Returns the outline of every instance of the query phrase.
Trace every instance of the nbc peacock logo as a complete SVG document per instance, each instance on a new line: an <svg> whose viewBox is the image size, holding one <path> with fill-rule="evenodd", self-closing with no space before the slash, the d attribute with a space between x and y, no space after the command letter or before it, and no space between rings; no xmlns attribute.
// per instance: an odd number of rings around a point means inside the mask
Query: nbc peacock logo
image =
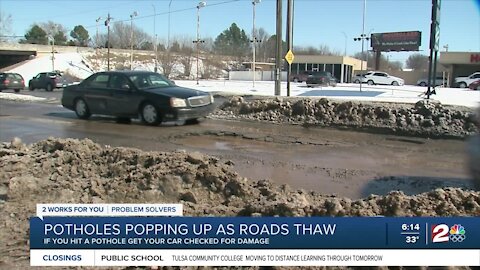
<svg viewBox="0 0 480 270"><path fill-rule="evenodd" d="M456 225L451 226L449 233L449 239L453 242L463 242L466 238L466 233L465 229L462 225L458 224L454 224Z"/></svg>

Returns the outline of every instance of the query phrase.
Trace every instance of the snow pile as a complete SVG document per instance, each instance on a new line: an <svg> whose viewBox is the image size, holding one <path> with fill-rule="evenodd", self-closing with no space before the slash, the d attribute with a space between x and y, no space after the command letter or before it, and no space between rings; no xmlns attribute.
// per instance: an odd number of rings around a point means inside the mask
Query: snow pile
<svg viewBox="0 0 480 270"><path fill-rule="evenodd" d="M87 77L93 73L92 69L89 66L82 54L78 53L57 53L55 57L54 65L56 70L62 71L70 74L74 76L82 79ZM18 73L23 76L25 80L25 84L28 85L28 81L41 72L47 72L52 71L52 63L51 56L41 56L29 61L22 65L12 69L8 71Z"/></svg>
<svg viewBox="0 0 480 270"><path fill-rule="evenodd" d="M183 203L185 216L383 216L474 216L480 214L480 192L451 188L438 189L414 196L406 196L403 192L396 191L384 196L371 195L363 199L355 200L292 189L285 185L276 185L272 182L264 180L256 182L242 177L232 170L231 162L198 153L174 152L144 152L136 149L101 146L89 140L61 139L50 139L27 146L18 139L0 145L0 233L2 265L5 269L24 269L28 267L28 236L29 218L35 215L36 203Z"/></svg>
<svg viewBox="0 0 480 270"><path fill-rule="evenodd" d="M19 94L9 93L4 93L0 92L0 99L6 100L19 101L44 101L47 99L45 98L32 96L30 95Z"/></svg>

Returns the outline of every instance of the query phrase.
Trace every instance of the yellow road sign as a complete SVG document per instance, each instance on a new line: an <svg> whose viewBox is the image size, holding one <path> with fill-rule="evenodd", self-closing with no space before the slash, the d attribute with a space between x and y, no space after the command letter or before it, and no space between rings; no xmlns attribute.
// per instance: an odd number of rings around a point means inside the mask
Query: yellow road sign
<svg viewBox="0 0 480 270"><path fill-rule="evenodd" d="M294 55L292 51L290 49L285 56L286 61L289 63L290 66L291 64L292 63L294 59Z"/></svg>

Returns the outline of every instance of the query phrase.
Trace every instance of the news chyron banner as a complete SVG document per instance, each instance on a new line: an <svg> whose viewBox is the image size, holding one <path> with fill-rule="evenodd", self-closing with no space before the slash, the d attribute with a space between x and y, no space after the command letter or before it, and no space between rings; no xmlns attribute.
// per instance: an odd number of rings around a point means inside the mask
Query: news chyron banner
<svg viewBox="0 0 480 270"><path fill-rule="evenodd" d="M184 217L181 204L160 204L68 205L37 205L37 216L30 219L30 253L32 266L480 266L480 217L275 217Z"/></svg>

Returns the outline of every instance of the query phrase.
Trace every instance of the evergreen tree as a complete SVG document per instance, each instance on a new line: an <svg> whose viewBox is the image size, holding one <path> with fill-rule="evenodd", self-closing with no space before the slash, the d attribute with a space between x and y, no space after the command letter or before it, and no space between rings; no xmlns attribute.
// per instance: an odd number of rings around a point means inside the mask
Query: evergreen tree
<svg viewBox="0 0 480 270"><path fill-rule="evenodd" d="M21 41L21 43L38 44L48 44L48 41L47 34L41 27L36 24L35 24L26 32L25 37L25 39Z"/></svg>
<svg viewBox="0 0 480 270"><path fill-rule="evenodd" d="M87 47L89 39L89 34L87 30L81 25L78 25L74 27L74 28L70 33L70 35L76 42L79 46Z"/></svg>
<svg viewBox="0 0 480 270"><path fill-rule="evenodd" d="M64 32L60 30L61 31L56 32L54 36L55 45L66 45L67 39L67 38Z"/></svg>
<svg viewBox="0 0 480 270"><path fill-rule="evenodd" d="M230 27L217 36L214 43L214 48L217 53L225 55L229 55L238 57L242 57L246 55L249 50L250 46L250 41L246 34L244 30L239 28L234 22Z"/></svg>

